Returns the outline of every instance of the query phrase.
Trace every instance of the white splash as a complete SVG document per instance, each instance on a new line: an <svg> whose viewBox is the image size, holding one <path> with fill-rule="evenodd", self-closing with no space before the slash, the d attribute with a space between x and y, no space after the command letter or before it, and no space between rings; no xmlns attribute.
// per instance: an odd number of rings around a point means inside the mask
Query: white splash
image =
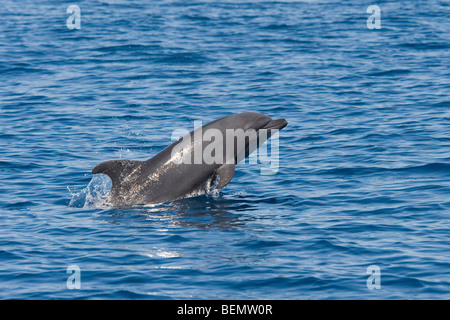
<svg viewBox="0 0 450 320"><path fill-rule="evenodd" d="M67 187L70 193L71 201L70 199L69 207L85 208L98 208L111 207L112 205L109 201L109 193L112 187L112 180L106 175L100 174L98 175L94 175L88 185L79 192L74 191ZM214 197L219 195L219 190L215 188L219 182L219 178L216 176L208 179L203 186L183 196L182 198L188 198L203 195L213 196ZM144 207L149 208L155 207L159 212L161 203L149 203L144 205Z"/></svg>
<svg viewBox="0 0 450 320"><path fill-rule="evenodd" d="M69 205L70 207L89 208L97 208L107 206L109 206L108 197L109 191L111 190L112 184L111 179L106 175L100 174L102 175L94 175L88 185L79 192L74 192L68 187L67 187L71 195L71 199Z"/></svg>

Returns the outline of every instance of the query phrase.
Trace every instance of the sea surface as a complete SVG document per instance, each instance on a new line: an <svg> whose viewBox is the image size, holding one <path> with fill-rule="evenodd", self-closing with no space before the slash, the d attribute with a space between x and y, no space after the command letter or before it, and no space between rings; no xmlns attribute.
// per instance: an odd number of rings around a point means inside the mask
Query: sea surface
<svg viewBox="0 0 450 320"><path fill-rule="evenodd" d="M450 299L450 1L236 1L142 1L108 0L64 2L58 1L5 0L0 7L0 299ZM279 134L279 160L276 174L261 175L265 163L239 163L233 180L223 190L164 204L117 209L102 202L112 184L106 176L90 174L93 167L104 161L114 159L147 160L172 143L172 133L178 129L193 130L195 121L209 122L224 116L245 111L255 111L290 122ZM375 3L380 9L380 20L371 20L367 8ZM79 16L66 9L73 4L80 6ZM71 29L79 18L80 29Z"/></svg>

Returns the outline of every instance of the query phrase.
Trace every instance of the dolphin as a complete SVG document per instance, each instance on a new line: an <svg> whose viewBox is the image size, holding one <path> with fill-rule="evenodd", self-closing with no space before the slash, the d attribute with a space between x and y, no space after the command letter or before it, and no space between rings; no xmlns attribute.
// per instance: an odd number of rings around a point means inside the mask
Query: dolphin
<svg viewBox="0 0 450 320"><path fill-rule="evenodd" d="M92 170L92 174L107 174L112 181L112 187L108 197L109 202L115 207L147 204L158 204L196 195L210 187L212 182L217 182L216 189L221 189L229 183L234 175L235 165L249 155L266 141L272 135L285 127L288 122L284 119L273 120L268 116L255 112L246 112L230 115L211 122L190 132L169 146L152 158L146 161L126 160L112 160L101 163Z"/></svg>

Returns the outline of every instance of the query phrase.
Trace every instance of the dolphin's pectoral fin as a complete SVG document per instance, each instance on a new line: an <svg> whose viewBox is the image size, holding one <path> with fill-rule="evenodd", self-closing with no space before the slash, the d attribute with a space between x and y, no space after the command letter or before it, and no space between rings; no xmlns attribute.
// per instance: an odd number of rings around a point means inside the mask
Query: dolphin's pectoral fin
<svg viewBox="0 0 450 320"><path fill-rule="evenodd" d="M224 187L230 182L234 175L235 169L235 164L223 164L216 172L216 173L220 178L219 184L217 185L216 189L220 189Z"/></svg>

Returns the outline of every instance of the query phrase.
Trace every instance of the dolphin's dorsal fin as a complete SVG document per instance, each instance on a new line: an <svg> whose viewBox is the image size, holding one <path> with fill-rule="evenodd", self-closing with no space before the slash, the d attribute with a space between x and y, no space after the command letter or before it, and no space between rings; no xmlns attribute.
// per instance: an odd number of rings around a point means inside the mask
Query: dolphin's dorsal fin
<svg viewBox="0 0 450 320"><path fill-rule="evenodd" d="M230 182L234 175L235 171L235 164L225 164L218 168L216 172L217 175L219 175L220 179L219 183L216 188L220 189L224 187Z"/></svg>
<svg viewBox="0 0 450 320"><path fill-rule="evenodd" d="M142 161L126 160L111 160L102 163L98 165L92 170L92 174L96 174L101 173L108 175L112 180L113 188L120 186L124 179L138 170L143 162Z"/></svg>

